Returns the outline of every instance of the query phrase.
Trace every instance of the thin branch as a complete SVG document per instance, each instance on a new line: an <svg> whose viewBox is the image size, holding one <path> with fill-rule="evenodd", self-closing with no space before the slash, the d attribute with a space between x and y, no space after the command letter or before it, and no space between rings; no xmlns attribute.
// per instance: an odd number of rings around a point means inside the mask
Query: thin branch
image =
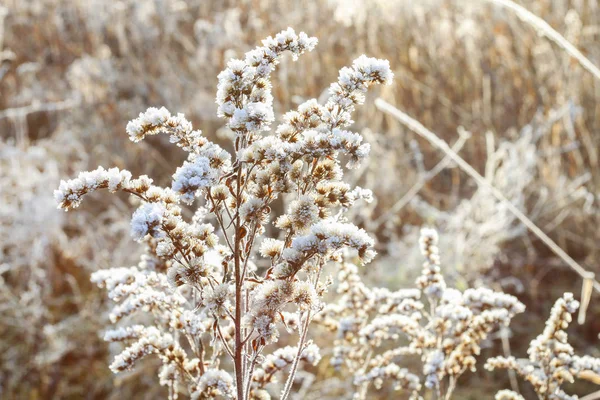
<svg viewBox="0 0 600 400"><path fill-rule="evenodd" d="M257 361L257 359L260 354L264 348L264 346L260 346L256 351L251 361L249 369L248 369L245 393L246 398L249 399L250 397L251 385L254 371Z"/></svg>
<svg viewBox="0 0 600 400"><path fill-rule="evenodd" d="M451 162L451 157L447 155L432 168L432 169L419 176L416 183L386 212L379 217L374 223L373 229L377 229L382 224L393 214L397 212L407 205L418 193L428 181L435 177L443 170L448 167ZM455 152L459 152L470 137L470 134L465 131L459 131L459 139L457 139L452 148Z"/></svg>
<svg viewBox="0 0 600 400"><path fill-rule="evenodd" d="M67 109L72 108L80 103L79 99L73 98L62 101L43 103L34 103L26 106L10 108L4 110L0 110L0 119L9 118L23 117L29 114L37 112L44 112L59 111Z"/></svg>
<svg viewBox="0 0 600 400"><path fill-rule="evenodd" d="M289 395L291 391L299 362L304 349L305 344L310 322L311 322L311 310L307 310L306 319L301 329L299 342L298 343L298 351L294 360L287 380L284 389L282 393L281 400L286 400ZM314 288L316 289L320 278L324 263L321 258L319 261L319 268L316 274L315 279L313 283ZM301 314L300 316L299 322L301 322Z"/></svg>
<svg viewBox="0 0 600 400"><path fill-rule="evenodd" d="M281 400L286 400L289 395L291 391L296 373L297 368L302 354L304 350L304 346L306 339L310 322L310 309L307 313L298 344L298 350L293 362L290 372L281 396Z"/></svg>
<svg viewBox="0 0 600 400"><path fill-rule="evenodd" d="M235 357L230 347L224 337L220 328L217 321L216 325L218 334L218 335L225 348L227 352L234 361L235 359Z"/></svg>
<svg viewBox="0 0 600 400"><path fill-rule="evenodd" d="M595 391L597 392L594 392L579 399L582 400L599 400L600 398L600 391Z"/></svg>

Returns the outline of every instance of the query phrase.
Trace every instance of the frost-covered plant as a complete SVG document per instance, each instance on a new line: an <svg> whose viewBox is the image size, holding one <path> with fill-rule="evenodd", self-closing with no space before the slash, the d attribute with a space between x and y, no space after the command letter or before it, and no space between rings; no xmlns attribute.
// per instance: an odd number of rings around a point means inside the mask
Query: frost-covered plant
<svg viewBox="0 0 600 400"><path fill-rule="evenodd" d="M401 289L394 292L384 288L369 288L361 281L355 265L345 262L340 270L338 292L343 294L338 302L326 306L318 318L319 322L337 334L331 362L338 369L346 368L353 376L356 389L354 399L366 399L370 384L379 390L385 382L392 382L395 390L406 390L412 399L420 399L424 391L431 390L438 399L450 399L459 377L468 370L475 371L475 363L481 344L495 328L508 325L514 315L524 311L524 305L513 296L485 288L469 289L463 292L447 287L440 270L440 261L437 245L438 238L436 230L425 228L421 231L420 248L426 259L421 275L416 282L417 289ZM415 355L422 360L422 374L416 374L400 366Z"/></svg>
<svg viewBox="0 0 600 400"><path fill-rule="evenodd" d="M275 380L275 375L289 367L289 373L280 398L288 398L300 362L311 364L319 361L318 349L308 339L308 325L322 306L321 298L328 286L320 280L322 267L343 248L353 248L363 264L374 258L373 241L365 231L345 221L343 213L358 200L370 197L368 191L345 184L338 156L344 157L348 168L356 167L370 150L360 135L347 131L354 107L364 102L364 93L371 84L390 83L393 77L388 62L362 56L340 71L338 81L330 86L330 99L323 105L312 99L286 114L273 135L265 135L275 118L269 77L285 51L291 52L294 59L315 47L317 40L289 29L263 41L263 45L247 53L244 60L231 60L219 77L217 96L218 113L234 133L233 154L206 139L182 114L173 115L164 108L150 108L126 126L131 141L138 142L147 136L162 133L170 135L170 141L189 153L187 161L174 173L171 188L160 188L146 175L134 179L129 171L112 168L83 172L74 180L62 181L54 196L62 209L76 208L85 195L99 189L132 194L140 203L131 220L131 236L147 246L139 266L95 272L91 280L108 290L109 297L118 303L109 317L116 323L144 310L151 317L150 322L121 325L105 334L108 341L124 341L130 344L110 365L114 373L129 369L144 356L156 353L163 364L159 374L161 384L169 388L170 399L186 390L194 400L219 396L242 399L270 397L265 386ZM267 237L267 225L272 215L272 204L281 196L290 201L286 212L273 219L280 233ZM299 335L297 347L277 349L275 345L283 327ZM190 221L180 203L190 205L200 198L201 202ZM261 236L260 249L254 249Z"/></svg>
<svg viewBox="0 0 600 400"><path fill-rule="evenodd" d="M587 373L600 374L600 359L589 356L578 356L574 354L574 349L568 342L568 337L566 330L572 320L572 315L579 307L579 302L575 300L572 293L566 293L555 302L543 333L531 342L528 351L529 359L517 359L513 357L496 357L488 359L485 366L488 370L501 369L507 369L512 370L532 385L540 400L576 400L579 396L566 394L561 387L566 382L573 383L575 378ZM511 394L515 397L508 397L512 392L506 390L499 393L496 398L502 399L521 398L515 393ZM505 393L505 397L500 397L501 393Z"/></svg>

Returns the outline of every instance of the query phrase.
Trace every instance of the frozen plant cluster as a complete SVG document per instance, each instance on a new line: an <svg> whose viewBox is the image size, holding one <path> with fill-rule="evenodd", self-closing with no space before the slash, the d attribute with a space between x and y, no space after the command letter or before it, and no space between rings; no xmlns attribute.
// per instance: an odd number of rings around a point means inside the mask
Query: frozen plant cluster
<svg viewBox="0 0 600 400"><path fill-rule="evenodd" d="M566 293L555 302L543 333L531 342L528 351L529 359L517 359L513 357L495 357L487 360L485 367L489 370L500 369L507 369L515 371L518 375L530 383L539 399L550 400L577 400L579 396L567 394L562 388L564 382L573 383L576 377L580 377L587 373L600 374L600 358L595 358L588 355L580 356L575 355L573 347L568 343L568 337L566 330L572 320L572 315L579 307L579 302L575 300L572 293ZM508 391L502 391L495 398L500 399L522 399L518 394Z"/></svg>
<svg viewBox="0 0 600 400"><path fill-rule="evenodd" d="M266 399L278 391L283 400L291 394L300 365L314 365L320 360L318 347L308 339L309 324L320 311L328 284L320 275L325 264L338 258L341 249L353 249L363 264L374 259L373 241L366 232L346 221L343 214L358 201L371 199L370 191L345 184L341 160L350 168L357 167L370 151L360 135L348 131L353 109L365 101L365 93L372 84L390 84L393 76L387 61L360 56L351 66L342 69L325 105L311 99L285 115L273 134L265 135L274 120L270 76L286 51L295 58L315 47L317 40L290 28L263 41L263 45L247 53L244 59L231 60L219 77L217 96L218 114L235 134L231 153L206 139L182 114L173 115L164 108L150 108L126 126L131 141L139 142L149 135L167 134L172 142L190 154L182 166L173 174L171 188L157 187L147 175L133 178L130 172L113 168L81 173L76 179L62 181L54 197L64 211L78 206L84 196L100 189L130 193L139 204L131 220L131 237L145 245L145 252L137 266L98 271L91 278L116 304L109 317L119 326L105 334L108 341L124 342L127 346L110 365L114 372L129 370L143 357L155 354L160 360L159 382L169 390L169 399L186 393L193 399L215 398ZM297 346L278 348L275 344L283 333L297 341ZM286 212L273 216L273 203L281 198L288 204ZM190 221L182 204L191 205L200 203ZM288 375L277 387L277 375ZM271 221L276 229L267 226Z"/></svg>
<svg viewBox="0 0 600 400"><path fill-rule="evenodd" d="M349 372L353 377L355 399L367 399L370 386L381 389L384 384L392 384L395 390L402 390L409 394L411 399L423 399L424 392L432 391L436 399L450 399L456 387L458 378L468 370L474 371L481 344L494 330L507 325L515 315L524 311L525 307L513 296L485 288L468 289L463 292L448 287L441 273L437 244L438 236L436 230L425 228L421 231L420 248L425 260L421 274L416 283L417 288L392 291L385 288L368 288L359 276L357 267L349 262L343 262L338 275L339 281L338 292L341 296L338 302L326 305L317 318L319 323L337 334L330 362L335 368ZM412 372L403 366L415 358L420 359L422 367L420 372Z"/></svg>

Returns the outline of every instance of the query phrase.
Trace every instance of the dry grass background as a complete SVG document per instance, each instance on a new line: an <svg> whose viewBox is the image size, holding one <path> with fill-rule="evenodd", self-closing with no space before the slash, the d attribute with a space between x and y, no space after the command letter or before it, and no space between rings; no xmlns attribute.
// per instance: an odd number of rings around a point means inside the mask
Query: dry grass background
<svg viewBox="0 0 600 400"><path fill-rule="evenodd" d="M124 124L151 105L182 112L210 138L227 136L216 116L216 76L228 58L242 55L262 38L290 26L319 38L319 51L308 54L295 64L286 59L275 73L275 108L280 113L311 97L319 97L343 65L360 54L389 59L397 81L376 94L405 112L457 148L460 155L587 270L599 271L600 177L600 82L569 55L505 8L477 0L364 0L292 1L286 0L198 1L5 0L0 7L0 332L0 397L9 399L90 398L160 398L163 394L151 375L138 370L127 376L114 378L106 366L111 350L98 335L104 324L104 296L89 283L89 273L99 268L136 263L137 250L127 233L131 208L124 197L118 204L96 195L78 213L60 214L50 196L60 178L97 165L127 167L135 174L146 173L164 184L181 161L181 153L167 151L166 140L158 136L135 146L127 141ZM527 314L513 322L512 352L520 354L540 329L554 299L564 291L580 292L582 280L519 223L510 212L427 142L369 103L356 114L356 126L373 146L371 161L353 176L355 183L373 190L377 200L355 216L358 222L379 239L380 262L368 271L368 280L393 287L410 284L419 267L415 245L419 225L432 224L440 229L442 258L447 274L458 284L484 282L514 293L529 306ZM595 64L600 65L600 4L595 0L527 0L520 3L550 24ZM593 295L585 326L573 327L574 343L581 353L599 355L600 308ZM469 381L459 398L488 398L508 381L504 374L481 374ZM318 372L323 378L322 390L333 381L325 361ZM593 391L593 385L580 384L572 390L582 395ZM500 340L489 345L501 350Z"/></svg>

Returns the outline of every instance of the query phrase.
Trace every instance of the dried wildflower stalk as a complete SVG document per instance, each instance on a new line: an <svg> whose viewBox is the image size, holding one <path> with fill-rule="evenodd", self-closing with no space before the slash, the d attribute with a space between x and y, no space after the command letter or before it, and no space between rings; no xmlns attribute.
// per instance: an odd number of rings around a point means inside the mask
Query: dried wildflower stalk
<svg viewBox="0 0 600 400"><path fill-rule="evenodd" d="M342 213L362 198L370 199L370 192L344 184L338 154L345 156L349 169L357 166L370 150L358 134L347 131L355 105L364 103L364 93L371 84L390 83L393 77L388 62L362 56L340 72L338 81L330 86L330 98L324 106L312 99L284 116L274 135L264 136L274 120L269 76L286 50L295 58L315 47L317 40L289 29L263 41L263 45L247 53L244 60L232 60L220 75L217 94L218 114L235 134L232 154L206 139L181 114L173 115L164 108L151 108L127 125L127 132L134 143L161 132L170 135L170 141L189 153L187 161L174 173L171 188L157 187L147 175L132 180L131 172L114 168L81 173L77 179L62 181L54 196L63 210L77 207L85 195L99 189L131 193L140 203L131 220L131 237L146 245L146 252L138 266L95 272L92 280L105 289L116 303L110 318L116 323L142 311L149 313L154 323L125 325L106 333L106 339L131 344L110 364L114 373L129 369L142 357L155 353L161 360L160 383L168 387L170 399L187 390L193 400L218 396L241 399L270 397L264 387L289 366L290 370L281 398L289 396L300 361L311 364L319 362L318 348L308 340L308 324L322 307L321 298L327 287L320 279L322 267L343 248L354 248L363 264L374 257L373 240L362 230L344 220ZM281 196L290 200L288 210L273 221L280 232L277 237L267 238L264 230L272 215L271 203ZM298 346L277 349L264 357L269 345L277 341L282 327L298 332ZM184 220L181 202L192 205L197 198L202 200L191 221ZM258 253L253 245L262 237Z"/></svg>
<svg viewBox="0 0 600 400"><path fill-rule="evenodd" d="M338 292L342 295L338 303L327 305L317 318L318 322L338 334L331 362L337 368L347 368L354 377L355 399L366 399L370 383L379 389L386 380L392 382L396 390L405 390L411 393L410 399L420 399L423 391L430 388L437 399L451 399L457 380L465 371L475 369L475 357L480 353L480 345L496 327L508 324L514 315L524 311L524 306L513 296L483 288L469 289L462 293L455 289L448 288L440 271L436 231L426 228L421 231L420 248L426 259L421 276L416 280L417 289L401 289L395 292L384 288L367 288L359 277L356 266L345 262L340 271ZM411 357L420 357L422 364L423 386L420 376L400 367L400 362L405 362ZM393 341L393 345L388 347L389 341Z"/></svg>
<svg viewBox="0 0 600 400"><path fill-rule="evenodd" d="M568 335L565 331L572 320L572 315L580 306L571 293L566 293L555 302L543 333L531 342L528 351L529 359L516 359L512 357L497 357L486 360L486 369L491 370L499 368L513 370L532 385L540 400L577 400L577 396L568 395L560 388L565 381L572 383L575 377L580 377L587 373L600 374L600 359L589 356L576 356L572 347L568 342ZM520 399L518 395L509 391L500 391L496 397L498 399Z"/></svg>

